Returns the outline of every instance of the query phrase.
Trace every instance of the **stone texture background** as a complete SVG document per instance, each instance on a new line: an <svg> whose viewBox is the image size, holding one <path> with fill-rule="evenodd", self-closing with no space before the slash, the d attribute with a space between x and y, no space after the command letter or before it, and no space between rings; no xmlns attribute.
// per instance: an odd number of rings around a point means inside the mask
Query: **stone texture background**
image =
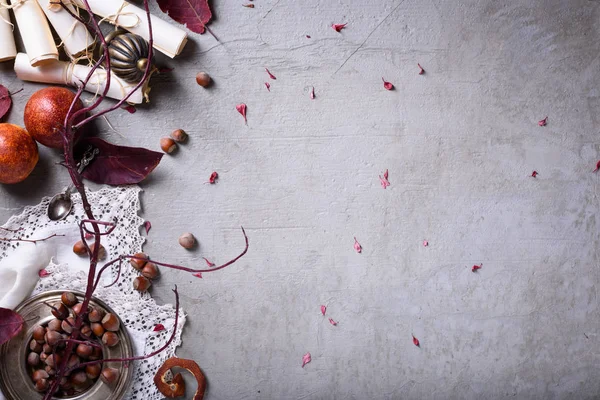
<svg viewBox="0 0 600 400"><path fill-rule="evenodd" d="M143 216L153 223L145 248L154 258L203 266L202 255L220 263L236 255L243 247L240 224L247 229L251 247L246 257L231 267L200 279L169 270L152 291L159 301L172 302L170 287L177 283L189 318L179 356L198 360L210 381L206 400L229 399L592 399L600 397L598 334L599 229L597 220L600 176L591 172L599 158L600 2L583 0L503 1L382 0L367 2L352 0L254 0L255 9L242 8L243 1L212 1L216 20L209 26L220 39L193 34L183 54L174 60L158 57L158 63L175 69L153 81L152 102L131 115L123 110L108 117L116 132L101 120L96 129L111 141L157 149L159 138L177 127L187 130L192 138L175 156L169 156L143 185ZM54 164L60 157L44 148L38 168L24 184L0 187L0 216L2 220L68 185L68 175ZM44 85L22 83L14 77L11 62L0 65L0 82L13 91L22 87L7 121L20 123L27 96ZM178 235L191 230L202 245L191 253L177 246ZM216 84L209 91L198 87L193 78L201 69L211 74ZM388 167L391 186L383 191L376 176ZM234 108L240 101L248 104L248 127ZM328 304L328 315L340 322L335 328L319 313L319 304ZM222 176L217 186L203 184L214 169ZM267 93L265 66L278 77ZM314 361L301 369L302 354L310 350ZM381 76L397 86L393 92L383 90ZM354 253L353 235L364 245L363 254ZM348 22L348 28L337 34L329 25ZM536 122L548 114L548 126L541 128ZM421 349L412 345L411 333L421 340ZM474 263L484 263L478 274L469 269ZM317 98L312 101L307 93L314 85ZM428 71L419 77L417 61Z"/></svg>

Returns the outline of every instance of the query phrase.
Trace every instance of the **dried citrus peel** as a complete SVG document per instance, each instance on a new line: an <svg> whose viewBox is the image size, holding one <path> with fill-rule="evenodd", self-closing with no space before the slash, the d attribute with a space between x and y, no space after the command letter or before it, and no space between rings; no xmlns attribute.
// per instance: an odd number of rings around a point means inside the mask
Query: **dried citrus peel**
<svg viewBox="0 0 600 400"><path fill-rule="evenodd" d="M191 373L195 378L198 384L197 389L192 400L201 400L203 399L206 387L206 381L203 373L198 365L195 361L176 357L171 357L165 361L161 367L157 371L154 378L154 382L161 394L168 398L174 398L183 396L185 393L185 383L181 374L179 373L175 374L171 380L167 380L165 374L173 368L176 367L184 369Z"/></svg>

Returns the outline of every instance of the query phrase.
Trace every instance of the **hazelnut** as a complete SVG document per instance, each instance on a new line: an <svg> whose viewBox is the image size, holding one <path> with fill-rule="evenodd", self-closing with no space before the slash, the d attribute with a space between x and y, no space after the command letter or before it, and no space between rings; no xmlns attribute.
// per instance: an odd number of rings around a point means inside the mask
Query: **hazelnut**
<svg viewBox="0 0 600 400"><path fill-rule="evenodd" d="M72 307L73 314L77 316L78 315L80 314L82 306L82 303L79 303Z"/></svg>
<svg viewBox="0 0 600 400"><path fill-rule="evenodd" d="M133 281L133 288L138 291L141 292L145 292L150 288L151 284L150 280L143 276L137 276Z"/></svg>
<svg viewBox="0 0 600 400"><path fill-rule="evenodd" d="M117 316L111 313L107 313L102 320L102 325L106 330L115 332L118 331L120 326L120 322Z"/></svg>
<svg viewBox="0 0 600 400"><path fill-rule="evenodd" d="M203 72L199 72L196 76L196 80L197 84L205 88L209 86L211 84L212 80L210 76L207 73Z"/></svg>
<svg viewBox="0 0 600 400"><path fill-rule="evenodd" d="M99 245L98 260L100 261L105 260L107 256L107 252L104 246L100 243ZM90 248L93 254L96 244L97 243L93 243L90 247Z"/></svg>
<svg viewBox="0 0 600 400"><path fill-rule="evenodd" d="M43 369L48 373L49 376L53 376L56 374L56 370L53 367L47 366Z"/></svg>
<svg viewBox="0 0 600 400"><path fill-rule="evenodd" d="M57 319L52 319L54 320L49 321L47 326L49 331L55 331L61 333L62 333L62 329L61 324L62 326L62 321Z"/></svg>
<svg viewBox="0 0 600 400"><path fill-rule="evenodd" d="M72 374L70 380L72 384L76 387L85 387L88 383L88 379L86 373L83 371L77 371Z"/></svg>
<svg viewBox="0 0 600 400"><path fill-rule="evenodd" d="M89 358L89 360L94 361L92 360L97 360L101 359L103 355L102 350L102 349L98 347L94 347L93 350L92 354Z"/></svg>
<svg viewBox="0 0 600 400"><path fill-rule="evenodd" d="M171 138L176 141L176 142L181 143L186 141L188 137L187 133L182 129L177 129L171 133Z"/></svg>
<svg viewBox="0 0 600 400"><path fill-rule="evenodd" d="M58 365L61 361L61 356L55 353L54 354L50 354L46 359L45 361L46 365L51 367L52 368L53 368Z"/></svg>
<svg viewBox="0 0 600 400"><path fill-rule="evenodd" d="M102 320L105 315L105 311L101 309L97 308L92 308L88 315L88 320L91 322L98 322Z"/></svg>
<svg viewBox="0 0 600 400"><path fill-rule="evenodd" d="M90 326L86 324L83 324L80 330L81 335L88 338L92 335L92 331Z"/></svg>
<svg viewBox="0 0 600 400"><path fill-rule="evenodd" d="M47 379L43 378L36 381L35 382L35 389L40 392L44 392L48 389L49 385Z"/></svg>
<svg viewBox="0 0 600 400"><path fill-rule="evenodd" d="M76 367L80 364L80 360L78 356L75 354L71 354L71 355L68 360L67 365L68 368L72 368Z"/></svg>
<svg viewBox="0 0 600 400"><path fill-rule="evenodd" d="M46 360L48 356L48 354L44 352L40 353L40 361L45 363Z"/></svg>
<svg viewBox="0 0 600 400"><path fill-rule="evenodd" d="M35 381L37 381L41 379L48 379L49 377L49 376L45 370L41 369L37 370L35 370L32 375L32 379Z"/></svg>
<svg viewBox="0 0 600 400"><path fill-rule="evenodd" d="M93 347L89 345L83 344L79 344L76 349L76 352L79 357L87 359L91 355L93 351Z"/></svg>
<svg viewBox="0 0 600 400"><path fill-rule="evenodd" d="M120 373L117 369L109 367L105 367L102 371L100 378L105 384L111 384L115 382L119 377Z"/></svg>
<svg viewBox="0 0 600 400"><path fill-rule="evenodd" d="M104 334L105 330L101 323L95 322L91 324L91 329L94 335L98 337L100 337Z"/></svg>
<svg viewBox="0 0 600 400"><path fill-rule="evenodd" d="M164 137L160 139L160 146L163 151L168 154L171 154L177 147L177 145L175 141L171 138L167 137Z"/></svg>
<svg viewBox="0 0 600 400"><path fill-rule="evenodd" d="M73 324L74 326L75 321L73 317L69 317L62 321L61 326L61 327L64 332L69 334L72 333L73 329Z"/></svg>
<svg viewBox="0 0 600 400"><path fill-rule="evenodd" d="M147 262L141 272L143 276L151 280L156 279L159 275L159 270L156 264L152 262Z"/></svg>
<svg viewBox="0 0 600 400"><path fill-rule="evenodd" d="M37 325L34 329L32 335L33 339L34 339L40 343L44 343L45 341L44 337L46 332L44 327L40 325Z"/></svg>
<svg viewBox="0 0 600 400"><path fill-rule="evenodd" d="M133 255L137 258L135 259L130 259L130 263L133 267L135 269L141 271L149 258L145 253L137 253Z"/></svg>
<svg viewBox="0 0 600 400"><path fill-rule="evenodd" d="M58 344L59 341L63 339L62 335L58 332L54 331L48 331L45 336L46 341L46 345L50 346L54 346ZM44 348L44 352L46 352L45 347Z"/></svg>
<svg viewBox="0 0 600 400"><path fill-rule="evenodd" d="M61 390L66 391L72 388L72 384L69 381L65 375L62 379L61 377L60 383L59 385Z"/></svg>
<svg viewBox="0 0 600 400"><path fill-rule="evenodd" d="M69 316L69 312L66 306L60 302L58 302L53 304L52 313L55 317L61 320L65 319Z"/></svg>
<svg viewBox="0 0 600 400"><path fill-rule="evenodd" d="M101 368L99 364L94 364L86 366L85 371L86 374L89 379L93 380L99 377L99 376L101 372Z"/></svg>
<svg viewBox="0 0 600 400"><path fill-rule="evenodd" d="M70 292L63 292L61 296L61 300L64 305L68 307L72 307L79 302L78 301L78 300L74 293Z"/></svg>
<svg viewBox="0 0 600 400"><path fill-rule="evenodd" d="M38 353L32 351L28 354L27 361L28 365L32 366L33 367L37 366L40 362L40 357Z"/></svg>
<svg viewBox="0 0 600 400"><path fill-rule="evenodd" d="M43 345L43 353L46 354L51 354L52 352L52 346L51 346L47 343ZM62 336L61 337L62 339ZM44 359L45 361L45 358Z"/></svg>
<svg viewBox="0 0 600 400"><path fill-rule="evenodd" d="M179 238L179 244L183 247L187 249L191 249L195 246L196 242L195 238L192 233L183 233Z"/></svg>
<svg viewBox="0 0 600 400"><path fill-rule="evenodd" d="M88 254L86 246L83 241L79 240L73 246L73 252L78 255L80 256L84 256Z"/></svg>
<svg viewBox="0 0 600 400"><path fill-rule="evenodd" d="M106 331L102 337L102 343L108 347L112 347L119 343L119 336L115 333L110 331Z"/></svg>
<svg viewBox="0 0 600 400"><path fill-rule="evenodd" d="M34 339L32 339L29 345L30 350L34 352L38 353L42 352L43 346L43 345Z"/></svg>

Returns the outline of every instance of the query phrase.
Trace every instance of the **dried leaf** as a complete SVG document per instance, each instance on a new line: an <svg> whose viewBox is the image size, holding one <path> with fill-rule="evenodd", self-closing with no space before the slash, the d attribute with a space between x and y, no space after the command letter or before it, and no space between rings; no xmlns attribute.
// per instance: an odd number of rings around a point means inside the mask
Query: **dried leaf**
<svg viewBox="0 0 600 400"><path fill-rule="evenodd" d="M162 12L166 13L174 20L187 26L187 28L196 33L203 34L206 29L205 25L209 22L212 17L212 13L207 0L156 0Z"/></svg>
<svg viewBox="0 0 600 400"><path fill-rule="evenodd" d="M394 85L392 83L385 81L385 80L382 76L383 85L386 90L390 91L394 89Z"/></svg>
<svg viewBox="0 0 600 400"><path fill-rule="evenodd" d="M310 352L308 352L303 356L302 361L302 367L304 367L307 363L311 362L311 356Z"/></svg>
<svg viewBox="0 0 600 400"><path fill-rule="evenodd" d="M425 71L419 63L417 64L420 70L419 71L419 75L423 75L425 72Z"/></svg>
<svg viewBox="0 0 600 400"><path fill-rule="evenodd" d="M127 111L131 114L134 114L137 110L135 106L131 105L125 105L127 106L123 106L122 108Z"/></svg>
<svg viewBox="0 0 600 400"><path fill-rule="evenodd" d="M243 117L246 124L247 126L247 121L246 112L247 108L246 104L242 103L237 105L236 104L236 109Z"/></svg>
<svg viewBox="0 0 600 400"><path fill-rule="evenodd" d="M337 32L341 32L342 28L343 30L347 24L347 23L343 24L332 24L332 28Z"/></svg>
<svg viewBox="0 0 600 400"><path fill-rule="evenodd" d="M265 82L265 86L270 93L270 84L267 82Z"/></svg>
<svg viewBox="0 0 600 400"><path fill-rule="evenodd" d="M253 8L255 7L254 4L243 4L243 7L249 8Z"/></svg>
<svg viewBox="0 0 600 400"><path fill-rule="evenodd" d="M329 321L331 325L336 326L337 326L338 322L333 320L332 318L329 318Z"/></svg>
<svg viewBox="0 0 600 400"><path fill-rule="evenodd" d="M600 161L598 161L596 165L596 167L594 171L592 172L596 172L600 170Z"/></svg>
<svg viewBox="0 0 600 400"><path fill-rule="evenodd" d="M199 272L197 273L192 274L193 276L198 278L202 278L202 273Z"/></svg>
<svg viewBox="0 0 600 400"><path fill-rule="evenodd" d="M51 275L47 270L43 269L38 272L38 276L41 278L43 278Z"/></svg>
<svg viewBox="0 0 600 400"><path fill-rule="evenodd" d="M145 221L144 224L143 223L146 233L147 234L148 234L152 226L150 221Z"/></svg>
<svg viewBox="0 0 600 400"><path fill-rule="evenodd" d="M413 335L412 336L413 340L413 344L418 347L420 347L420 343L418 339Z"/></svg>
<svg viewBox="0 0 600 400"><path fill-rule="evenodd" d="M309 35L305 35L306 38L310 39L312 37Z"/></svg>
<svg viewBox="0 0 600 400"><path fill-rule="evenodd" d="M327 307L325 305L321 305L320 308L321 312L323 316L326 314Z"/></svg>
<svg viewBox="0 0 600 400"><path fill-rule="evenodd" d="M536 178L536 177L538 174L538 172L534 170L531 175L532 177Z"/></svg>
<svg viewBox="0 0 600 400"><path fill-rule="evenodd" d="M18 335L22 328L24 321L22 317L17 313L9 309L3 308L0 307L0 345L4 344L17 335Z"/></svg>
<svg viewBox="0 0 600 400"><path fill-rule="evenodd" d="M428 243L429 244L427 240L423 240L423 245L424 247L428 247Z"/></svg>
<svg viewBox="0 0 600 400"><path fill-rule="evenodd" d="M153 329L154 332L158 332L166 330L165 329L164 325L159 323L158 325L157 323Z"/></svg>
<svg viewBox="0 0 600 400"><path fill-rule="evenodd" d="M9 92L7 88L2 85L0 85L0 119L1 119L6 115L10 108L12 104L12 100Z"/></svg>
<svg viewBox="0 0 600 400"><path fill-rule="evenodd" d="M310 94L309 94L311 99L315 99L315 93L314 88L313 86L310 92Z"/></svg>
<svg viewBox="0 0 600 400"><path fill-rule="evenodd" d="M265 69L266 71L269 76L272 80L276 80L277 79L266 67Z"/></svg>
<svg viewBox="0 0 600 400"><path fill-rule="evenodd" d="M205 261L208 267L211 268L209 267L214 267L215 265L215 264L206 258L204 257L202 257Z"/></svg>
<svg viewBox="0 0 600 400"><path fill-rule="evenodd" d="M362 251L362 247L357 240L355 236L354 238L355 242L354 245L354 249L355 249L357 253L361 253Z"/></svg>
<svg viewBox="0 0 600 400"><path fill-rule="evenodd" d="M216 182L216 181L219 177L218 173L215 171L213 172L212 172L209 178L209 179L208 183L213 184L217 183Z"/></svg>
<svg viewBox="0 0 600 400"><path fill-rule="evenodd" d="M161 160L163 153L152 151L148 149L114 145L96 137L90 137L81 140L78 145L79 157L90 146L97 148L99 152L83 172L82 176L91 181L97 183L113 185L134 184L140 182L154 170Z"/></svg>
<svg viewBox="0 0 600 400"><path fill-rule="evenodd" d="M545 118L539 121L538 120L538 125L541 127L546 126L548 117L547 115Z"/></svg>
<svg viewBox="0 0 600 400"><path fill-rule="evenodd" d="M472 272L476 272L478 270L482 268L482 264L478 265L473 265L472 270Z"/></svg>

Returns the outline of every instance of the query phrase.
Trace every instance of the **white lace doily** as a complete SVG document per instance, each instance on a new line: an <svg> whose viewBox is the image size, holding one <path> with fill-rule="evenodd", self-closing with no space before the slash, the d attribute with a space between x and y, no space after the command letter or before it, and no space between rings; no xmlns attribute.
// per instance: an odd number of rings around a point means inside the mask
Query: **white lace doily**
<svg viewBox="0 0 600 400"><path fill-rule="evenodd" d="M99 284L94 296L104 301L118 314L129 331L135 335L131 340L137 343L136 355L148 354L164 345L173 332L176 311L172 305L159 306L148 293L141 294L133 289L132 282L137 273L128 262L123 262L120 281L108 289ZM144 239L138 232L144 220L137 215L140 208L139 195L141 189L135 186L113 188L104 188L95 192L86 191L95 217L103 221L117 221L117 226L111 234L102 238L102 243L108 254L107 259L112 259L122 254L133 254L141 250ZM182 308L180 310L176 337L166 350L151 358L133 363L135 369L131 386L125 398L133 400L160 400L164 398L158 391L153 382L154 374L164 361L175 354L176 347L181 344L181 333L186 320ZM46 215L49 198L44 198L40 204L25 208L22 214L12 217L4 226L12 228L21 228L17 235L24 238L36 236L36 232L51 231L53 227L71 225L78 233L78 223L84 215L79 194L74 194L72 198L74 203L74 211L64 221L50 221ZM85 291L87 276L86 271L76 269L66 263L62 264L51 263L46 269L49 275L40 279L33 294L49 290L66 289ZM0 259L10 254L11 251L19 246L18 242L0 242ZM116 264L109 275L106 270L103 275L107 275L103 282L112 282L117 272ZM164 324L165 330L154 333L155 324ZM60 252L57 259L61 259Z"/></svg>

